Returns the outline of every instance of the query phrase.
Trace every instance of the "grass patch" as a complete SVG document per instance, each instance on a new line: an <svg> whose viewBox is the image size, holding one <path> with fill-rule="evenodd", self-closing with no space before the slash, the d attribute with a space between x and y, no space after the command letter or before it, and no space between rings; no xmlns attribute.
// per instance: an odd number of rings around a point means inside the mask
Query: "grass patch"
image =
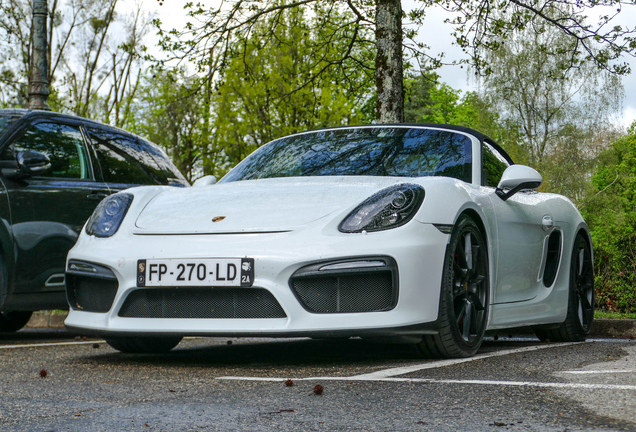
<svg viewBox="0 0 636 432"><path fill-rule="evenodd" d="M621 313L609 311L603 311L595 310L595 318L598 319L636 319L636 313Z"/></svg>
<svg viewBox="0 0 636 432"><path fill-rule="evenodd" d="M64 314L68 314L68 310L61 310L57 309L59 310L49 310L35 311L35 313L49 314L53 315Z"/></svg>

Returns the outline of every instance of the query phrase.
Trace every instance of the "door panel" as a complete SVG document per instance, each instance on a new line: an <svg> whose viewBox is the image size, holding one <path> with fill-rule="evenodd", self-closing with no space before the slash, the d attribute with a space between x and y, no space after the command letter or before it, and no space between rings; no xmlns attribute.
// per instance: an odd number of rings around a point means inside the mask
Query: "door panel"
<svg viewBox="0 0 636 432"><path fill-rule="evenodd" d="M537 296L538 291L545 288L537 276L543 259L544 241L547 234L543 229L542 223L544 216L551 216L549 208L541 199L539 194L519 192L504 202L493 193L491 199L497 219L498 245L492 245L498 248L497 261L497 275L494 290L494 303L505 303L529 300Z"/></svg>
<svg viewBox="0 0 636 432"><path fill-rule="evenodd" d="M105 183L95 182L90 158L80 131L76 126L47 122L32 125L4 151L0 158L4 161L14 161L20 151L33 150L47 155L51 161L51 168L37 177L4 179L12 209L11 225L14 238L16 254L15 264L16 268L15 293L50 291L63 291L65 286L48 281L51 276L64 273L66 256L69 250L73 246L82 227L100 200L110 192Z"/></svg>

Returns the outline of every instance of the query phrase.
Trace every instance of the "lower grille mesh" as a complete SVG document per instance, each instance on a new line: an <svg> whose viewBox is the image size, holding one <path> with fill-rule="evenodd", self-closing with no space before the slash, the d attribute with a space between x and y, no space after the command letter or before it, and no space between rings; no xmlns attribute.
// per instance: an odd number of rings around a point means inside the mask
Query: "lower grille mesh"
<svg viewBox="0 0 636 432"><path fill-rule="evenodd" d="M358 273L324 276L306 276L293 278L291 283L293 289L307 310L312 312L321 313L346 313L380 311L392 309L395 305L397 299L391 271L386 270L365 274Z"/></svg>
<svg viewBox="0 0 636 432"><path fill-rule="evenodd" d="M255 318L285 318L286 315L281 306L270 292L261 288L180 288L138 289L129 294L119 312L120 317L148 318L231 318L242 319Z"/></svg>

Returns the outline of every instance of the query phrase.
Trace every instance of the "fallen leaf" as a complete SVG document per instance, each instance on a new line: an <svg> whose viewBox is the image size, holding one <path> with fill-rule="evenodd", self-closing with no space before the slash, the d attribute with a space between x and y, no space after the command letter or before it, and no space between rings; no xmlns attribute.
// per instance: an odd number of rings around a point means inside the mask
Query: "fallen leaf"
<svg viewBox="0 0 636 432"><path fill-rule="evenodd" d="M323 394L324 389L322 385L318 384L314 386L313 390L314 394L319 395Z"/></svg>
<svg viewBox="0 0 636 432"><path fill-rule="evenodd" d="M285 384L288 388L289 387L293 386L293 380L289 379L285 380Z"/></svg>
<svg viewBox="0 0 636 432"><path fill-rule="evenodd" d="M39 373L40 377L42 378L46 378L48 374L48 372L44 369L42 369Z"/></svg>

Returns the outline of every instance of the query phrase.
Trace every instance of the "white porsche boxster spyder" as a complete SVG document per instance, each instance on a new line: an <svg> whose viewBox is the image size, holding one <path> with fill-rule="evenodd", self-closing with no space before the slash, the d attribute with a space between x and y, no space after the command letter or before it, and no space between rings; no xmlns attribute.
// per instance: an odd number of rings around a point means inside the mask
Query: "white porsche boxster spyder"
<svg viewBox="0 0 636 432"><path fill-rule="evenodd" d="M536 192L543 179L534 169L516 164L493 140L473 130L455 126L427 124L404 124L332 128L291 135L263 145L217 182L207 176L185 190L158 186L132 188L110 196L100 203L68 256L66 272L67 296L71 308L65 326L80 333L102 335L112 347L125 352L165 352L177 345L183 336L354 337L372 338L413 344L425 357L470 357L480 348L486 330L532 326L540 340L581 341L591 329L594 305L593 256L588 228L574 205L564 196Z"/></svg>

